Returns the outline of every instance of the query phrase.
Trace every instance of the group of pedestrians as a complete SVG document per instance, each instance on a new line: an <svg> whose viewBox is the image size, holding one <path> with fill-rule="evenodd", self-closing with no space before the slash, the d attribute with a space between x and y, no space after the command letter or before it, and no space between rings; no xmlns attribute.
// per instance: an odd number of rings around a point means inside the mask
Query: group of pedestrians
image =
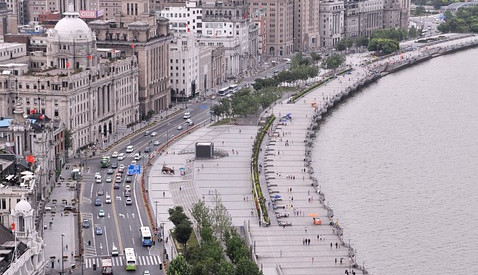
<svg viewBox="0 0 478 275"><path fill-rule="evenodd" d="M311 240L307 238L303 238L303 245L310 245Z"/></svg>

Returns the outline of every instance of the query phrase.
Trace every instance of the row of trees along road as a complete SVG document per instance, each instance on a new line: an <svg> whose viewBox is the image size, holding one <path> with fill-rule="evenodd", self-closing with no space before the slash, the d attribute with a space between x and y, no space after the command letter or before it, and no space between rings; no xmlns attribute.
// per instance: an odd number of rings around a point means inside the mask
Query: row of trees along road
<svg viewBox="0 0 478 275"><path fill-rule="evenodd" d="M195 231L199 232L201 243L197 246L184 247L184 252L171 261L168 270L168 275L259 275L263 274L251 259L251 255L246 244L232 225L231 217L222 203L220 195L216 191L213 195L214 207L209 209L202 200L193 205L191 213L195 221ZM189 220L184 213L182 207L177 206L170 211L170 220L174 222L177 219ZM179 229L176 227L175 231Z"/></svg>

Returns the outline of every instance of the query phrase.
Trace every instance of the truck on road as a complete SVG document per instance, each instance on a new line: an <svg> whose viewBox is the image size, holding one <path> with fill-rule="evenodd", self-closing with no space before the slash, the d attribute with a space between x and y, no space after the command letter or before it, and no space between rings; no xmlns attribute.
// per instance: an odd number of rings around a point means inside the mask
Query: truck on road
<svg viewBox="0 0 478 275"><path fill-rule="evenodd" d="M112 263L112 259L110 258L106 258L101 260L102 264L102 274L104 275L108 275L113 274Z"/></svg>

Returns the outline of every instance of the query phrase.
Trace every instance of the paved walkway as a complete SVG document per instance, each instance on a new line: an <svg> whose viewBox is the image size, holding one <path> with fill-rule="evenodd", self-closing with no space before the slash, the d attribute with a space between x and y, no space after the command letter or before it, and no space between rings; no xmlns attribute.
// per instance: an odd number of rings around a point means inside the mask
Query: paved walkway
<svg viewBox="0 0 478 275"><path fill-rule="evenodd" d="M45 258L50 261L47 265L46 274L58 274L61 270L62 244L61 244L63 238L63 245L64 268L65 272L70 270L75 263L75 257L78 257L79 253L77 245L78 235L77 214L72 211L64 211L64 205L71 206L77 210L78 204L74 202L76 189L69 187L75 185L75 181L69 180L71 171L63 168L62 175L65 181L58 183L53 190L45 207L51 207L51 211L46 211L44 215L44 229L43 236L45 243Z"/></svg>
<svg viewBox="0 0 478 275"><path fill-rule="evenodd" d="M258 126L218 126L199 129L181 139L168 148L167 152L158 157L150 171L148 182L149 198L153 205L152 210L156 211L155 202L158 202L157 213L157 220L159 224L164 223L165 233L165 238L169 239L169 232L174 226L169 220L168 209L178 205L183 206L186 213L190 215L190 210L193 204L202 199L211 207L215 191L221 195L222 202L231 214L233 225L242 226L246 220L258 225L257 213L250 211L255 208L252 200L250 174L250 162L252 155L252 147ZM194 148L196 142L213 142L215 149L221 149L229 153L227 157L207 160L194 160ZM175 175L168 175L161 172L163 165L174 169ZM167 254L175 256L175 252L171 245L166 245ZM180 175L183 170L185 175Z"/></svg>

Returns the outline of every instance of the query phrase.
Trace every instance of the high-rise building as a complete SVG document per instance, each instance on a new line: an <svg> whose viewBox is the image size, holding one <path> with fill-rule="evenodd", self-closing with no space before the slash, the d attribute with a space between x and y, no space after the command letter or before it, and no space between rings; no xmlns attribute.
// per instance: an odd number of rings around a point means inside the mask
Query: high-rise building
<svg viewBox="0 0 478 275"><path fill-rule="evenodd" d="M295 0L294 3L294 47L294 51L313 51L318 50L320 45L319 40L319 1L315 0Z"/></svg>
<svg viewBox="0 0 478 275"><path fill-rule="evenodd" d="M169 45L172 37L169 33L167 20L155 16L149 8L149 1L143 0L121 1L121 13L117 13L113 20L97 20L90 23L89 25L96 34L97 38L97 43L99 47L108 48L125 52L127 56L133 56L137 57L139 64L139 92L140 110L141 118L144 118L154 113L158 113L169 108L171 101L170 81L169 58Z"/></svg>
<svg viewBox="0 0 478 275"><path fill-rule="evenodd" d="M265 15L266 31L266 56L273 57L289 56L293 51L293 42L294 36L293 32L294 28L294 1L290 0L251 0L249 8L250 13L254 13L259 9L263 11Z"/></svg>

